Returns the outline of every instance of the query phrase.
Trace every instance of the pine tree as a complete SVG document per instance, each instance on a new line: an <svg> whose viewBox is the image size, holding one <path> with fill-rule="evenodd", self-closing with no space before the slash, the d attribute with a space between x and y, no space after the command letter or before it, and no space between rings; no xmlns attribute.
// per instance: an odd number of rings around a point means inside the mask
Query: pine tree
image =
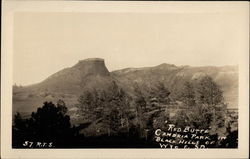
<svg viewBox="0 0 250 159"><path fill-rule="evenodd" d="M136 108L138 111L142 111L142 112L146 111L146 100L140 88L137 83L134 85L135 99Z"/></svg>
<svg viewBox="0 0 250 159"><path fill-rule="evenodd" d="M118 87L118 86L114 81L108 90L103 92L103 96L104 98L102 100L105 106L104 105L103 113L102 118L103 116L103 122L107 125L108 129L108 133L109 135L113 134L118 133L119 129L123 127L124 125L124 120L127 121L126 124L127 129L129 127L128 122L129 108L129 98L128 96L123 89Z"/></svg>
<svg viewBox="0 0 250 159"><path fill-rule="evenodd" d="M161 107L170 103L170 92L166 86L161 82L159 82L153 87L151 87L150 94L150 102L152 107L155 108L161 109Z"/></svg>
<svg viewBox="0 0 250 159"><path fill-rule="evenodd" d="M92 93L88 90L87 90L85 91L84 91L82 95L79 97L77 106L78 108L78 113L82 118L84 120L91 120L95 117L93 115L94 107L93 100L94 98Z"/></svg>
<svg viewBox="0 0 250 159"><path fill-rule="evenodd" d="M223 97L223 93L218 85L214 82L212 78L208 76L206 76L201 79L197 85L195 93L196 95L196 104L199 105L197 109L196 115L196 119L199 121L197 125L209 125L211 129L211 133L212 132L216 133L218 130L224 126L225 119L226 105L224 102Z"/></svg>
<svg viewBox="0 0 250 159"><path fill-rule="evenodd" d="M195 94L193 86L190 82L186 82L184 85L184 87L181 94L181 99L185 105L189 106L188 107L196 105L195 104Z"/></svg>
<svg viewBox="0 0 250 159"><path fill-rule="evenodd" d="M170 100L169 96L170 94L170 92L166 86L161 82L159 82L156 86L156 91L155 89L157 97L160 104L165 105L165 104L169 104Z"/></svg>
<svg viewBox="0 0 250 159"><path fill-rule="evenodd" d="M221 104L223 101L223 94L221 90L217 84L213 81L211 77L207 76L206 76L202 78L198 84L197 88L196 89L196 102L200 104L207 104L211 106L216 106L214 105Z"/></svg>
<svg viewBox="0 0 250 159"><path fill-rule="evenodd" d="M138 125L141 137L143 134L142 135L143 131L144 126L145 127L143 123L144 118L143 117L145 116L143 116L146 111L147 111L146 108L146 101L144 97L142 92L137 83L134 86L135 97L134 102L135 100L136 115L138 123Z"/></svg>

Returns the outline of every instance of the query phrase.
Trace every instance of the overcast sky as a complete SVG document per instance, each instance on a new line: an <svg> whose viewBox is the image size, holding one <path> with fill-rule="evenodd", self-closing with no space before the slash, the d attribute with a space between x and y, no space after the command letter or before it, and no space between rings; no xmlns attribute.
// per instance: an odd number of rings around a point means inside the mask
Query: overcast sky
<svg viewBox="0 0 250 159"><path fill-rule="evenodd" d="M103 58L109 71L130 67L136 67L155 66L164 63L168 63L178 65L187 65L196 66L213 65L217 66L226 65L238 65L238 53L243 51L245 43L244 35L248 26L244 18L241 13L228 13L218 12L216 13L190 13L186 14L182 13L17 13L14 17L14 83L25 85L40 82L52 74L66 67L71 67L80 60L95 57Z"/></svg>

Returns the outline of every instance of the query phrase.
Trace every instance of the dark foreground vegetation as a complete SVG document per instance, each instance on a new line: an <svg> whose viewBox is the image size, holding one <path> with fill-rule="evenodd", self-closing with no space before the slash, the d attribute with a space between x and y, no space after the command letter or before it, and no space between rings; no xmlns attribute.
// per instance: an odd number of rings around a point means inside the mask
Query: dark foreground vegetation
<svg viewBox="0 0 250 159"><path fill-rule="evenodd" d="M188 126L194 129L205 130L209 130L209 136L216 142L212 145L207 146L206 148L238 148L238 118L237 113L228 111L223 99L223 93L214 81L210 77L206 76L200 80L188 82L184 85L179 101L171 99L170 92L163 83L158 83L157 85L149 87L148 91L142 90L142 86L135 84L133 95L128 95L125 90L119 87L115 82L106 90L98 90L94 89L85 91L79 98L78 102L76 115L81 123L76 125L71 124L70 116L67 113L67 107L61 99L55 105L51 102L45 102L42 107L38 108L36 112L33 112L29 118L25 119L18 113L14 115L12 132L13 134L13 148L160 148L159 143L156 142L155 131L160 128L163 131L169 131L165 123L171 123L180 129L184 129ZM219 136L222 136L226 138L217 142ZM186 133L189 137L193 134ZM173 145L178 146L175 142Z"/></svg>

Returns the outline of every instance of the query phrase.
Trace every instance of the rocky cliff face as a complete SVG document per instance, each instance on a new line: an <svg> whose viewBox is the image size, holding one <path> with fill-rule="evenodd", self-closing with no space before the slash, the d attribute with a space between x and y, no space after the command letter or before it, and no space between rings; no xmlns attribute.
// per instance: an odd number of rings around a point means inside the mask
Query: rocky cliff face
<svg viewBox="0 0 250 159"><path fill-rule="evenodd" d="M84 77L88 75L94 75L105 76L109 76L110 74L108 70L105 65L104 59L96 58L89 58L91 59L80 60L74 67L73 65L72 71L80 70L78 71L81 72L82 77Z"/></svg>

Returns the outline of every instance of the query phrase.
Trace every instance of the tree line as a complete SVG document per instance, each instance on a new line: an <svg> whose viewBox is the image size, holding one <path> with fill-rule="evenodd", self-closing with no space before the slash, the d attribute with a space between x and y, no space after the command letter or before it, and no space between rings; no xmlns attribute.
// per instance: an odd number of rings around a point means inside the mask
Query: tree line
<svg viewBox="0 0 250 159"><path fill-rule="evenodd" d="M137 140L144 144L148 144L154 147L153 138L154 130L164 127L165 121L169 121L180 127L183 127L188 125L194 128L205 129L210 128L212 134L217 134L232 135L228 138L233 138L231 142L235 143L237 139L237 129L233 131L231 127L232 123L231 119L227 117L226 105L223 98L223 93L218 85L208 75L197 81L188 81L184 84L180 97L178 101L171 99L169 89L161 82L159 82L149 88L147 94L142 90L142 86L137 83L134 84L133 90L133 94L128 94L126 90L118 86L116 82L112 82L107 90L89 89L84 91L78 99L76 106L78 108L77 113L84 126L80 127L75 126L70 123L70 117L67 113L67 107L61 99L56 105L51 102L45 102L43 106L32 113L30 119L23 119L19 113L15 114L13 125L13 137L14 145L17 145L25 139L48 140L54 140L58 143L65 144L65 139L73 140L76 142L84 142L88 136L95 138L99 136L108 136L111 140L115 138L119 140L125 136L126 140ZM231 147L237 146L237 144L231 144ZM126 144L135 144L133 141ZM175 112L173 116L173 108ZM179 107L182 109L175 109Z"/></svg>

